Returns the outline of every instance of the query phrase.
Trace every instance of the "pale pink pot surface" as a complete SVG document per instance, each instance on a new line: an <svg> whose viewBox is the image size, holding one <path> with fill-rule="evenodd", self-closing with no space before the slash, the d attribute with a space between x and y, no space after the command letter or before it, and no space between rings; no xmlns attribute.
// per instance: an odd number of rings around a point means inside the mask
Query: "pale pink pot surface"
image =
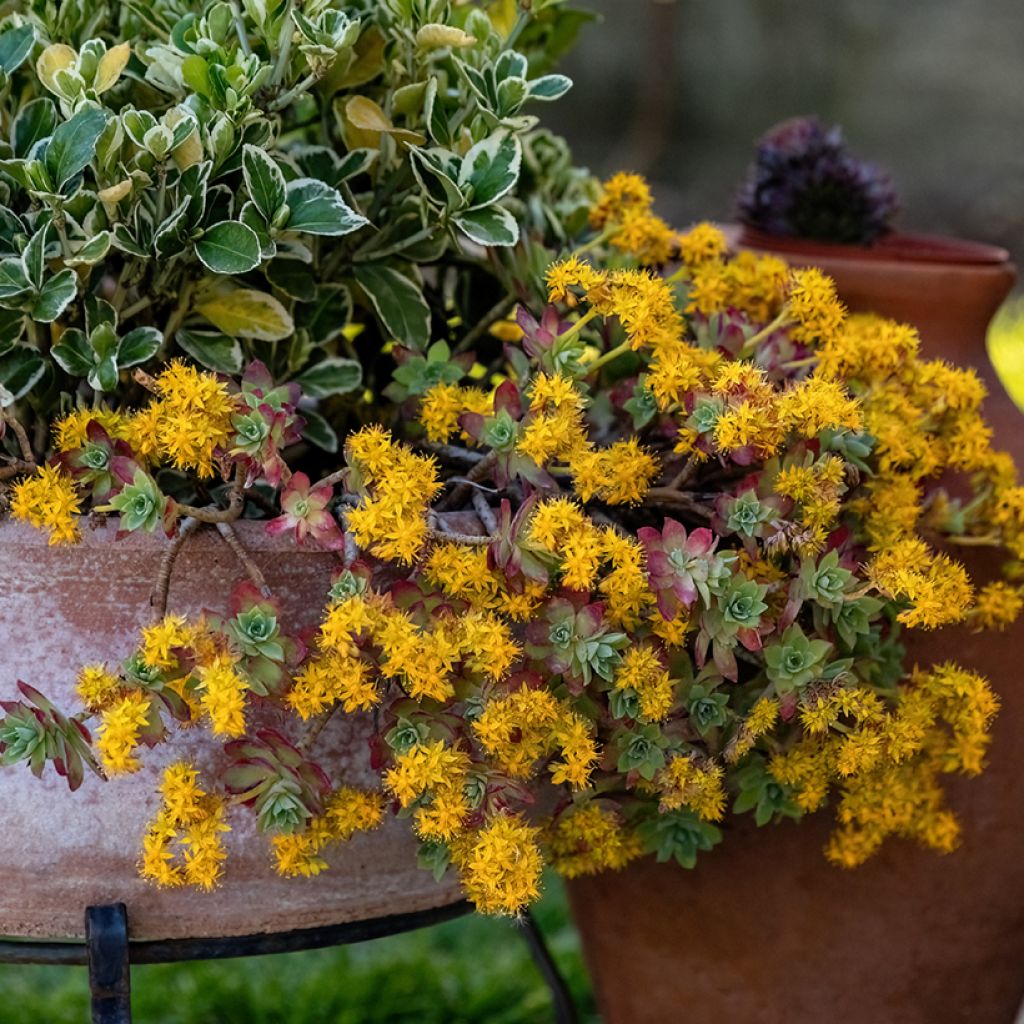
<svg viewBox="0 0 1024 1024"><path fill-rule="evenodd" d="M181 757L210 768L224 762L221 746L206 729L174 729L168 743L142 753L142 770L104 782L91 774L74 794L49 766L40 780L21 765L0 769L4 815L0 835L0 936L82 938L85 906L121 901L127 904L132 938L143 939L238 935L328 925L443 906L462 898L456 881L437 882L415 864L416 844L407 823L389 818L381 828L332 847L325 855L331 869L314 879L283 879L275 873L267 838L256 831L255 816L247 807L230 810L225 881L210 894L190 889L159 890L137 876L141 836L160 803L157 788L164 765ZM37 687L68 714L80 710L73 689L80 666L99 661L116 667L133 649L140 628L152 619L150 595L167 542L163 537L133 536L115 543L113 527L85 528L80 545L49 548L45 533L5 520L0 523L0 699L16 699L18 679ZM336 559L333 555L267 537L259 523L241 523L238 531L283 607L283 626L290 632L317 624ZM169 610L194 615L205 609L224 612L232 586L245 577L233 553L212 529L189 538L175 562ZM379 780L369 767L370 717L337 713L319 737L312 754L336 783L379 788ZM281 730L297 740L296 720L282 718Z"/></svg>

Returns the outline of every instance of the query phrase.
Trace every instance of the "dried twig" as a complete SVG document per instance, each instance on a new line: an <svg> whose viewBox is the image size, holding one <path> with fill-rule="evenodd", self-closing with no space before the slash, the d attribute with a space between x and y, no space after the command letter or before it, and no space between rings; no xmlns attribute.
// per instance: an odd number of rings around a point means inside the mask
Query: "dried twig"
<svg viewBox="0 0 1024 1024"><path fill-rule="evenodd" d="M498 527L497 519L494 513L483 494L480 491L474 490L471 497L474 509L489 534L493 535L497 531Z"/></svg>
<svg viewBox="0 0 1024 1024"><path fill-rule="evenodd" d="M14 433L18 443L22 459L34 469L37 465L36 458L23 425L11 414L5 410L0 410L3 419L11 428Z"/></svg>
<svg viewBox="0 0 1024 1024"><path fill-rule="evenodd" d="M185 505L178 505L178 511L181 516L193 518L201 522L215 524L235 522L242 514L246 500L245 487L245 475L242 466L238 463L230 492L227 507L221 507L213 505L204 507L196 507Z"/></svg>
<svg viewBox="0 0 1024 1024"><path fill-rule="evenodd" d="M231 549L245 569L250 580L259 590L264 597L270 597L272 592L262 572L242 544L232 524L228 522L218 522L216 525L217 531Z"/></svg>
<svg viewBox="0 0 1024 1024"><path fill-rule="evenodd" d="M150 603L156 610L156 619L162 619L167 613L170 583L174 564L179 553L185 542L201 525L199 521L191 518L180 520L178 536L172 540L164 554L159 568L155 585L150 598Z"/></svg>
<svg viewBox="0 0 1024 1024"><path fill-rule="evenodd" d="M684 509L702 517L710 519L715 514L713 508L693 498L688 494L667 488L652 488L647 491L644 501L645 505L662 505Z"/></svg>
<svg viewBox="0 0 1024 1024"><path fill-rule="evenodd" d="M323 730L331 719L340 704L335 704L333 707L324 712L313 722L308 730L301 740L297 743L297 749L303 753L308 753Z"/></svg>
<svg viewBox="0 0 1024 1024"><path fill-rule="evenodd" d="M0 481L8 479L26 473L31 473L37 468L35 464L18 459L14 459L0 467Z"/></svg>
<svg viewBox="0 0 1024 1024"><path fill-rule="evenodd" d="M486 477L493 468L496 461L495 453L490 453L470 470L465 477L463 482L445 496L437 506L437 511L445 511L457 506L466 499L473 490L473 485Z"/></svg>

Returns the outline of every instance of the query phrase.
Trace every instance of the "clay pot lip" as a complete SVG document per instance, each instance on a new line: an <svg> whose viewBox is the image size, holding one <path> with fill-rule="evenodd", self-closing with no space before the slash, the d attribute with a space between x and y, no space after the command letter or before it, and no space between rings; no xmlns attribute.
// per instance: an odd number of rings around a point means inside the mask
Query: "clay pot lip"
<svg viewBox="0 0 1024 1024"><path fill-rule="evenodd" d="M165 548L170 542L162 531L129 533L118 540L115 519L90 523L86 518L81 525L81 538L76 544L63 546L57 549L64 555L72 555L78 549L113 548L120 551L148 551ZM273 536L265 531L266 520L241 519L232 524L249 550L270 552L276 555L291 554L306 556L330 557L331 553L311 543L300 547L291 535ZM0 517L0 548L11 544L21 548L36 548L44 550L50 547L47 533L26 523ZM224 543L212 526L198 532L188 540L189 548L217 548Z"/></svg>
<svg viewBox="0 0 1024 1024"><path fill-rule="evenodd" d="M738 224L734 226L736 244L756 249L798 254L811 258L936 264L950 266L993 266L1007 264L1011 259L1009 251L995 245L948 236L918 233L892 233L869 245L848 245L822 242L786 236L768 234L743 224Z"/></svg>

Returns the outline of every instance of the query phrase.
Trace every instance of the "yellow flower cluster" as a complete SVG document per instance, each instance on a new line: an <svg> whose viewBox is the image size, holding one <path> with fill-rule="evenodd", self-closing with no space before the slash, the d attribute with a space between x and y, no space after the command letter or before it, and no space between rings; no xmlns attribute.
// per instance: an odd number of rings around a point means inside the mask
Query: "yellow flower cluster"
<svg viewBox="0 0 1024 1024"><path fill-rule="evenodd" d="M637 694L640 713L644 719L655 722L664 720L668 715L674 702L674 688L667 670L653 647L647 646L634 646L625 652L614 680L614 687L619 691L632 690Z"/></svg>
<svg viewBox="0 0 1024 1024"><path fill-rule="evenodd" d="M175 468L194 470L201 477L212 477L214 455L217 449L226 447L233 433L231 419L237 403L229 394L226 383L213 374L202 371L180 360L175 360L157 377L155 383L158 399L148 407L147 416L155 428L154 435L160 452Z"/></svg>
<svg viewBox="0 0 1024 1024"><path fill-rule="evenodd" d="M76 684L76 692L83 705L91 711L99 711L109 705L120 694L122 687L121 681L110 673L104 665L88 665L81 669Z"/></svg>
<svg viewBox="0 0 1024 1024"><path fill-rule="evenodd" d="M464 387L455 384L443 382L431 388L423 397L420 408L420 422L429 440L436 443L446 443L459 428L459 419L463 414L471 412L487 415L493 411L493 397L488 393L478 388Z"/></svg>
<svg viewBox="0 0 1024 1024"><path fill-rule="evenodd" d="M981 771L989 739L989 726L998 708L998 700L983 678L947 662L928 671L915 670L895 707L887 708L876 694L864 687L843 688L806 699L800 711L805 737L788 751L774 755L769 762L770 775L791 789L798 806L807 813L823 805L833 784L841 787L837 829L831 838L826 853L837 864L852 867L869 857L889 834L915 838L941 851L954 847L959 829L945 802L939 779L942 774L961 772L972 775Z"/></svg>
<svg viewBox="0 0 1024 1024"><path fill-rule="evenodd" d="M468 897L482 913L514 916L539 897L543 861L538 842L539 830L512 814L498 814L477 831L466 833L451 845L452 859L459 872L463 887Z"/></svg>
<svg viewBox="0 0 1024 1024"><path fill-rule="evenodd" d="M177 666L178 660L175 651L189 646L194 642L195 632L181 615L168 615L159 621L143 628L141 651L144 663L154 669L169 669Z"/></svg>
<svg viewBox="0 0 1024 1024"><path fill-rule="evenodd" d="M71 478L54 466L44 465L32 476L20 480L15 486L11 495L10 510L12 516L28 523L33 527L49 531L49 545L74 543L79 539L78 518L81 512L81 498Z"/></svg>
<svg viewBox="0 0 1024 1024"><path fill-rule="evenodd" d="M384 802L382 794L346 786L337 790L328 798L323 814L313 818L302 832L275 834L271 839L277 873L285 877L313 877L328 869L328 864L321 853L331 843L344 842L360 831L370 831L378 827L384 820Z"/></svg>
<svg viewBox="0 0 1024 1024"><path fill-rule="evenodd" d="M726 798L723 782L724 772L722 766L709 762L702 763L690 755L677 755L671 759L658 776L657 782L661 797L661 807L667 810L675 810L684 807L691 809L704 821L719 821L724 817Z"/></svg>
<svg viewBox="0 0 1024 1024"><path fill-rule="evenodd" d="M773 256L762 256L744 250L729 260L723 257L703 262L694 268L689 290L688 312L698 312L706 316L731 308L744 313L755 323L768 323L782 311L790 281L790 271L785 262Z"/></svg>
<svg viewBox="0 0 1024 1024"><path fill-rule="evenodd" d="M583 501L590 501L596 498L609 504L634 504L640 502L661 468L656 458L643 448L634 437L601 449L586 447L569 456L569 464L576 490Z"/></svg>
<svg viewBox="0 0 1024 1024"><path fill-rule="evenodd" d="M107 775L134 773L142 766L135 753L140 741L140 735L148 723L151 707L150 699L139 690L128 691L103 709L95 746Z"/></svg>
<svg viewBox="0 0 1024 1024"><path fill-rule="evenodd" d="M350 436L346 446L352 463L362 476L362 483L370 492L359 507L348 512L346 522L359 544L380 558L410 565L424 545L428 536L427 508L441 488L434 459L417 455L405 446L394 441L389 432L377 425L362 429Z"/></svg>
<svg viewBox="0 0 1024 1024"><path fill-rule="evenodd" d="M545 842L551 853L551 865L564 877L573 878L606 870L618 870L644 853L642 843L634 832L625 827L617 813L595 802L591 802L562 814L545 832Z"/></svg>
<svg viewBox="0 0 1024 1024"><path fill-rule="evenodd" d="M678 237L679 257L684 266L691 271L705 264L724 259L728 250L727 240L722 230L709 222L700 222Z"/></svg>
<svg viewBox="0 0 1024 1024"><path fill-rule="evenodd" d="M619 173L603 184L601 196L591 211L590 222L593 227L608 229L612 246L632 256L642 265L658 265L669 261L678 251L679 236L665 221L653 213L653 197L647 183L637 174Z"/></svg>
<svg viewBox="0 0 1024 1024"><path fill-rule="evenodd" d="M207 793L198 786L198 772L190 765L179 761L165 769L160 789L164 805L149 825L143 840L143 852L140 870L142 876L162 887L193 885L208 891L220 881L226 856L222 835L231 829L224 820L224 805L220 797Z"/></svg>
<svg viewBox="0 0 1024 1024"><path fill-rule="evenodd" d="M624 537L611 527L597 527L576 502L567 498L555 498L538 503L530 521L529 538L532 544L561 560L564 586L583 591L597 589L605 599L605 617L614 625L636 626L653 599L647 584L642 548L635 539Z"/></svg>
<svg viewBox="0 0 1024 1024"><path fill-rule="evenodd" d="M213 734L239 738L246 733L245 711L246 694L250 688L248 683L239 672L234 658L227 654L219 654L209 663L198 668L199 688L199 700L203 711L208 715Z"/></svg>
<svg viewBox="0 0 1024 1024"><path fill-rule="evenodd" d="M490 700L473 724L473 731L484 749L502 771L514 778L530 778L538 760L547 758L558 749L562 758L552 762L548 767L555 784L567 783L578 790L585 787L599 758L599 753L590 725L564 701L558 699L549 690L523 688Z"/></svg>
<svg viewBox="0 0 1024 1024"><path fill-rule="evenodd" d="M451 841L464 831L471 809L465 790L471 765L469 756L463 751L447 746L442 739L416 745L396 758L394 766L385 774L384 784L404 808L418 801L414 817L416 830L423 839Z"/></svg>
<svg viewBox="0 0 1024 1024"><path fill-rule="evenodd" d="M791 275L788 286L785 307L788 318L793 322L789 332L794 340L809 345L816 345L830 340L838 334L846 318L846 310L837 296L833 280L816 268L795 269Z"/></svg>
<svg viewBox="0 0 1024 1024"><path fill-rule="evenodd" d="M899 613L898 620L907 626L933 629L944 624L963 620L972 601L972 589L966 570L947 556L931 552L923 540L909 537L896 542L879 553L867 567L869 578L881 590L895 599L906 599L912 605Z"/></svg>

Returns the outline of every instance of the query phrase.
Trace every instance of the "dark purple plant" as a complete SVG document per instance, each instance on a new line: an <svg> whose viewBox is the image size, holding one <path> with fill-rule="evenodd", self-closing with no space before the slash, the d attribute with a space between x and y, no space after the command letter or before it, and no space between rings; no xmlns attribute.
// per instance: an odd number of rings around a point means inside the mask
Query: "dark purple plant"
<svg viewBox="0 0 1024 1024"><path fill-rule="evenodd" d="M880 167L857 158L847 150L840 126L827 127L815 116L788 119L768 131L758 142L756 159L737 197L737 215L744 224L767 233L842 244L869 244L892 229L890 225L899 205L890 176Z"/></svg>

